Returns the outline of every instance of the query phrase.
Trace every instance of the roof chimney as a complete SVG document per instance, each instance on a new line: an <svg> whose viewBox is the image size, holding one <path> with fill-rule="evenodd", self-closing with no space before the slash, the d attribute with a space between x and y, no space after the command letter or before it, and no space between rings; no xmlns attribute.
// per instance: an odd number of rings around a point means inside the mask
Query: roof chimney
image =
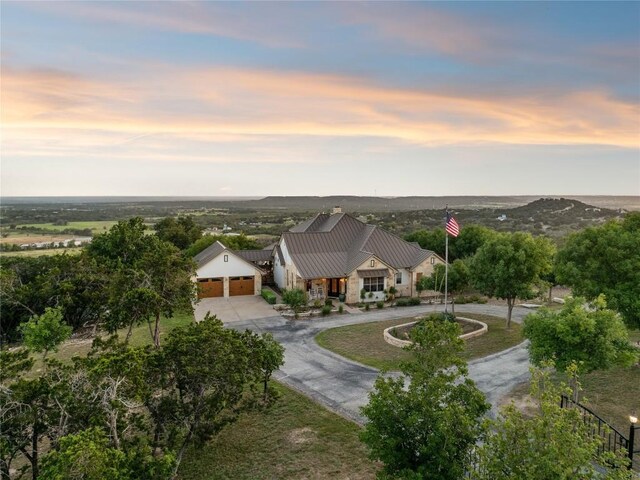
<svg viewBox="0 0 640 480"><path fill-rule="evenodd" d="M340 206L334 206L332 212L332 214L335 214L342 213L342 210Z"/></svg>

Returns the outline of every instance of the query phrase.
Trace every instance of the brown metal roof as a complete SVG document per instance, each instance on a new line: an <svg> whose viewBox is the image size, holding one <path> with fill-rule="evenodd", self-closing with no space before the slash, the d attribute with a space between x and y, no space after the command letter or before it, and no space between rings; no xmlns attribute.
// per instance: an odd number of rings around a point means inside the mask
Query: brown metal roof
<svg viewBox="0 0 640 480"><path fill-rule="evenodd" d="M262 250L234 250L232 251L241 257L246 260L253 263L258 262L270 262L272 259L272 251L268 250L260 249Z"/></svg>
<svg viewBox="0 0 640 480"><path fill-rule="evenodd" d="M320 214L284 233L282 237L293 260L302 278L322 278L344 276L348 275L370 257L374 255L393 268L413 268L430 256L433 252L425 250L375 226L368 225L347 214L340 213L332 215Z"/></svg>
<svg viewBox="0 0 640 480"><path fill-rule="evenodd" d="M362 278L385 277L389 275L389 269L383 268L385 269L377 269L361 270L357 270L358 275Z"/></svg>

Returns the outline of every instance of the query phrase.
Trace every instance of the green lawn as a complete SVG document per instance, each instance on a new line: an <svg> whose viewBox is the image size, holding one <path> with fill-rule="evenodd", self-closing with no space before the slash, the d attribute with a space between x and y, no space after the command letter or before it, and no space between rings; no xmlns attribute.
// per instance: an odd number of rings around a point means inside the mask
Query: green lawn
<svg viewBox="0 0 640 480"><path fill-rule="evenodd" d="M385 342L383 336L384 329L414 320L412 319L400 319L339 327L320 332L315 338L320 346L353 360L379 369L394 370L399 369L400 362L410 359L410 353ZM461 316L486 322L489 328L488 332L481 336L467 340L464 355L467 360L478 358L501 351L518 344L523 340L520 325L512 322L511 330L506 329L504 319L486 315L457 312Z"/></svg>
<svg viewBox="0 0 640 480"><path fill-rule="evenodd" d="M243 414L237 422L228 426L211 442L199 449L195 448L188 449L178 474L181 480L244 479L321 479L331 478L356 480L375 478L376 466L367 456L366 449L358 438L360 427L315 403L306 397L274 381L274 386L281 395L277 402L266 411L259 411Z"/></svg>
<svg viewBox="0 0 640 480"><path fill-rule="evenodd" d="M91 229L95 233L101 233L105 232L118 222L114 221L73 221L68 223L65 225L55 225L52 223L39 223L21 224L17 227L25 227L50 230L56 232L60 232L66 229Z"/></svg>

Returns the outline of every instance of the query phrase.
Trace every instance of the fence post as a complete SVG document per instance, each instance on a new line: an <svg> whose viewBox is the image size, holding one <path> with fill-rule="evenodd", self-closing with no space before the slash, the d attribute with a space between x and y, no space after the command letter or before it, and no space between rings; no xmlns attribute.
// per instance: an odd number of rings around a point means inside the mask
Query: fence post
<svg viewBox="0 0 640 480"><path fill-rule="evenodd" d="M629 469L633 469L633 460L635 445L635 431L636 427L634 423L630 423L628 443L628 456L630 461L629 465Z"/></svg>

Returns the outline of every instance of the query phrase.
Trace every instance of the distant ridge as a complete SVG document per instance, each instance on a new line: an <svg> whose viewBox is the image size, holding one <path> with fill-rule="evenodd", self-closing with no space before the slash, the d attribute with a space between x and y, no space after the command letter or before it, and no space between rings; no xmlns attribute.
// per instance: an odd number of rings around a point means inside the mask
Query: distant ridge
<svg viewBox="0 0 640 480"><path fill-rule="evenodd" d="M474 209L491 208L498 209L513 208L523 206L542 198L562 198L576 201L602 208L632 210L640 210L640 196L550 196L546 195L500 196L427 196L385 197L342 195L330 196L269 196L265 197L247 196L189 196L185 197L173 196L89 196L39 197L0 197L1 206L39 204L120 204L124 203L147 204L179 204L227 208L231 207L253 209L289 209L323 211L328 211L335 206L340 206L346 211L400 211L444 209L447 205L451 208Z"/></svg>

